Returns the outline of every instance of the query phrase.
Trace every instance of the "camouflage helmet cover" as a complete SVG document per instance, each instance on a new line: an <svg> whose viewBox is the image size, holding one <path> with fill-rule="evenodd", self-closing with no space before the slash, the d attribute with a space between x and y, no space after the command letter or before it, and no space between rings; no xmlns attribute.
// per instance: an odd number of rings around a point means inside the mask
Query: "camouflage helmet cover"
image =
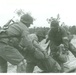
<svg viewBox="0 0 76 75"><path fill-rule="evenodd" d="M38 30L36 33L37 36L45 38L44 32L42 30Z"/></svg>
<svg viewBox="0 0 76 75"><path fill-rule="evenodd" d="M23 23L28 23L33 24L33 20L34 20L32 16L28 14L24 14L23 16L22 14L20 21L25 22Z"/></svg>
<svg viewBox="0 0 76 75"><path fill-rule="evenodd" d="M56 27L60 26L59 25L59 22L55 20L54 19L51 23L51 26Z"/></svg>

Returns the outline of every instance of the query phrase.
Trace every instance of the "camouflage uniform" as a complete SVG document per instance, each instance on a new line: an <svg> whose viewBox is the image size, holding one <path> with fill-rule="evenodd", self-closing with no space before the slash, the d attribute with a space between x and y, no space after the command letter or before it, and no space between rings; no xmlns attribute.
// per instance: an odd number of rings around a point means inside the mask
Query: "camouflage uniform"
<svg viewBox="0 0 76 75"><path fill-rule="evenodd" d="M49 72L55 72L55 69L57 73L57 71L56 66L58 66L56 61L50 57L49 58L44 60L42 59L43 60L38 59L34 56L35 50L35 49L32 43L33 42L33 38L32 41L30 40L28 34L29 36L29 31L26 25L26 21L22 21L22 20L21 18L21 22L17 23L15 23L9 26L9 27L6 31L7 38L1 38L0 45L0 56L5 60L9 62L14 65L16 65L22 61L23 59L24 61L24 57L27 61L26 72L33 72L34 66L38 65L36 66L38 66L43 70ZM21 49L20 48L21 48L22 46L22 52ZM51 68L54 67L53 69ZM19 49L19 45L20 47ZM48 62L49 61L51 62Z"/></svg>
<svg viewBox="0 0 76 75"><path fill-rule="evenodd" d="M51 52L55 55L54 53L56 53L57 50L56 49L60 44L63 44L63 39L61 38L66 37L68 35L66 34L65 29L61 28L60 26L56 32L51 30L49 31L48 37L49 37L48 40L50 40L50 48L51 48ZM55 52L53 53L53 52Z"/></svg>
<svg viewBox="0 0 76 75"><path fill-rule="evenodd" d="M61 44L64 44L64 46L66 50L66 53L69 49L76 56L76 48L70 43L71 40L68 34L68 32L62 27L61 26L58 26L56 25L57 23L54 24L55 25L55 29L53 28L50 29L48 33L48 38L47 41L50 40L50 44L49 45L51 50L50 54L54 59L57 60L59 63L62 62L58 59L58 53L57 53L59 49L59 47ZM55 21L52 21L55 22ZM51 24L52 24L52 23ZM52 26L53 26L53 25ZM57 26L57 27L56 26ZM75 53L75 54L74 53Z"/></svg>
<svg viewBox="0 0 76 75"><path fill-rule="evenodd" d="M24 42L23 40L24 44L24 46L29 48L29 50L30 48L32 53L34 50L34 49L31 42L29 41L27 36L29 33L28 29L25 23L21 22L17 22L19 23L12 23L14 24L10 25L8 29L5 30L7 31L3 34L1 34L0 43L0 56L1 56L0 60L3 60L1 61L0 61L2 64L0 64L2 67L4 67L2 65L4 64L1 62L5 62L6 64L6 60L7 61L14 65L16 65L20 68L17 68L17 72L21 72L25 72L25 64L24 66L22 65L24 60L24 58L22 54L17 50L18 49L14 47L17 46L18 46L19 43L22 38L23 38ZM27 16L27 14L24 15ZM30 22L29 26L31 24ZM3 39L2 37L3 35ZM1 68L3 69L5 68ZM22 67L22 71L21 70Z"/></svg>

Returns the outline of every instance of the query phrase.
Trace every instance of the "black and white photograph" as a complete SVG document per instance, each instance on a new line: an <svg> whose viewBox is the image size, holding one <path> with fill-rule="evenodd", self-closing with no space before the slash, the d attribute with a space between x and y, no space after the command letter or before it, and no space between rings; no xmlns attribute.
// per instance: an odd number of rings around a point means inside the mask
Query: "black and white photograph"
<svg viewBox="0 0 76 75"><path fill-rule="evenodd" d="M39 73L43 74L44 73L76 73L76 0L0 0L0 73Z"/></svg>

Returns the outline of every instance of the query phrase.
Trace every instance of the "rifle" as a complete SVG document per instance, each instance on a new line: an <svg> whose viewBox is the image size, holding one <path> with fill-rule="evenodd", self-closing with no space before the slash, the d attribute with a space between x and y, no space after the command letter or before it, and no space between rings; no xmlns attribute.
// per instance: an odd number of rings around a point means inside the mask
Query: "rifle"
<svg viewBox="0 0 76 75"><path fill-rule="evenodd" d="M13 19L14 17L8 21L3 27L3 29L7 29L11 23L12 21L14 23Z"/></svg>

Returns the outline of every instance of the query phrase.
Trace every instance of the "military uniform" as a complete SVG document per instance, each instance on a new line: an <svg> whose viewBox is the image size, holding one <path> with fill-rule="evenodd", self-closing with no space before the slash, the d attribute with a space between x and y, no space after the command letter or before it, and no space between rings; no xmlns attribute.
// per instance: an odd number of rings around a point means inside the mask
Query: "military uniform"
<svg viewBox="0 0 76 75"><path fill-rule="evenodd" d="M52 48L56 48L58 46L63 43L63 37L66 37L67 36L66 32L63 28L59 27L57 31L54 30L50 30L48 34L49 39L48 37L49 41L50 39L50 46L52 52ZM53 49L54 53L56 50L54 51Z"/></svg>
<svg viewBox="0 0 76 75"><path fill-rule="evenodd" d="M22 22L16 23L12 25L6 30L6 34L8 36L7 38L2 38L0 39L0 56L4 59L3 61L0 61L0 62L3 62L5 60L11 63L11 64L16 65L19 64L21 61L24 60L24 58L20 53L15 47L13 47L13 45L17 46L20 41L21 38L26 38L25 36L27 36L29 34L28 28L26 27L26 25L24 25ZM25 43L25 46L28 46L28 42L25 40L24 44ZM15 37L16 39L14 39ZM27 39L29 39L27 38ZM16 43L17 43L17 44ZM15 44L16 44L16 45Z"/></svg>
<svg viewBox="0 0 76 75"><path fill-rule="evenodd" d="M58 54L57 53L59 49L58 50L58 46L61 44L64 44L64 48L65 46L66 50L69 50L76 56L76 51L74 46L69 42L70 38L69 40L70 36L69 38L67 32L63 27L59 26L61 27L57 27L59 28L56 30L53 29L49 30L48 34L48 38L47 41L50 40L50 44L49 45L51 50L50 55L52 55L53 58L59 62L61 61L58 59ZM73 48L72 49L72 47L73 47ZM75 54L74 54L74 53L75 53Z"/></svg>

